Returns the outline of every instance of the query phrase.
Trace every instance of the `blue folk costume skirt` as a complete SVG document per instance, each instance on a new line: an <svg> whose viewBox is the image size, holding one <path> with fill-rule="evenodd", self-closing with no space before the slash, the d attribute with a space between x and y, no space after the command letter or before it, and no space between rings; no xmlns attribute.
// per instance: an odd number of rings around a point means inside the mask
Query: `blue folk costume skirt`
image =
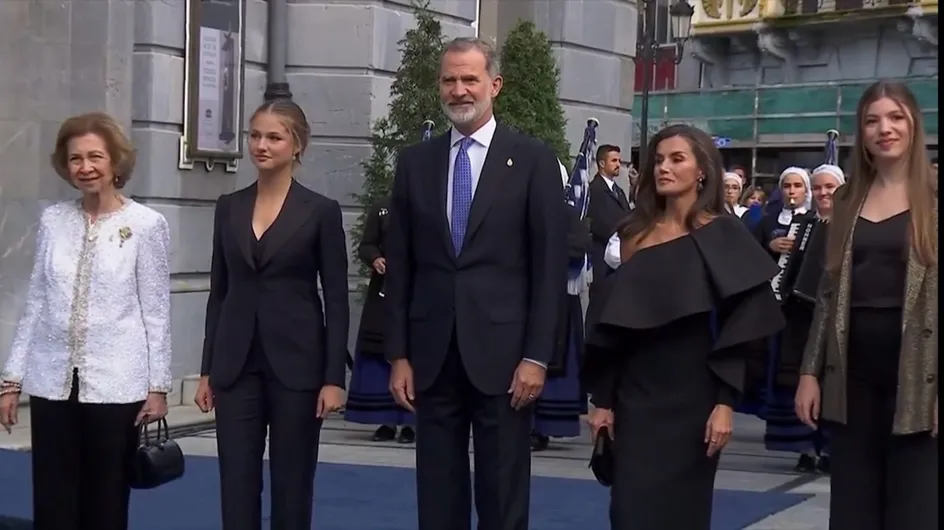
<svg viewBox="0 0 944 530"><path fill-rule="evenodd" d="M795 397L798 384L783 382L777 373L781 364L782 336L779 334L769 339L770 358L763 403L757 415L766 422L764 438L765 449L772 451L799 453L828 453L826 432L823 428L813 429L801 422L795 411Z"/></svg>
<svg viewBox="0 0 944 530"><path fill-rule="evenodd" d="M549 437L576 437L580 435L581 429L580 415L587 413L588 406L586 394L581 385L579 376L580 358L584 340L584 328L581 305L579 296L568 295L566 321L569 326L561 373L557 374L549 373L542 394L535 403L534 414L534 431L538 434Z"/></svg>
<svg viewBox="0 0 944 530"><path fill-rule="evenodd" d="M415 423L414 415L401 407L395 402L389 390L391 367L382 356L357 352L355 357L353 370L348 393L344 419L349 422L368 425L411 426Z"/></svg>
<svg viewBox="0 0 944 530"><path fill-rule="evenodd" d="M414 425L414 415L397 405L389 389L389 383L391 368L383 356L384 346L384 330L386 318L384 298L381 294L383 277L373 273L361 314L355 354L344 417L346 421L359 424L397 426Z"/></svg>
<svg viewBox="0 0 944 530"><path fill-rule="evenodd" d="M749 382L743 399L738 407L737 412L756 416L765 421L764 445L766 449L772 451L798 453L828 453L828 443L827 432L822 428L815 430L802 423L796 414L794 404L797 384L793 377L783 377L782 373L784 366L781 357L783 335L779 333L767 339L766 348L756 353L766 356L762 363L764 372L760 377L750 377L751 369L749 363L748 376ZM793 366L788 370L793 372Z"/></svg>

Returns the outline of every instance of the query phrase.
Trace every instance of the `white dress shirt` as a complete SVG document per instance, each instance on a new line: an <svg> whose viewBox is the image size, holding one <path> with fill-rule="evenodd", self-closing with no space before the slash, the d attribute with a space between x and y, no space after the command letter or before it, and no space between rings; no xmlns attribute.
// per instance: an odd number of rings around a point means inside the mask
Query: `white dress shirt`
<svg viewBox="0 0 944 530"><path fill-rule="evenodd" d="M618 268L621 263L620 252L620 239L618 233L614 233L608 241L604 254L604 263L613 269ZM612 193L615 185L615 181L601 174L600 176L602 177Z"/></svg>
<svg viewBox="0 0 944 530"><path fill-rule="evenodd" d="M604 261L610 268L615 269L621 265L621 241L618 233L614 233L609 239L606 246L603 259Z"/></svg>
<svg viewBox="0 0 944 530"><path fill-rule="evenodd" d="M601 173L597 174L602 178L604 182L607 186L610 192L610 193L614 193L614 186L616 186L616 184L614 180L609 177L606 176Z"/></svg>
<svg viewBox="0 0 944 530"><path fill-rule="evenodd" d="M473 141L467 150L471 165L472 187L472 196L474 197L488 151L497 126L495 119L493 117L471 135ZM466 137L452 127L450 137L451 141L448 172L446 206L446 215L451 227L452 219L453 191L455 159L459 151L459 141Z"/></svg>
<svg viewBox="0 0 944 530"><path fill-rule="evenodd" d="M121 210L101 216L92 224L77 201L62 202L44 209L40 219L34 262L24 311L17 327L10 356L0 376L0 380L21 383L24 394L52 400L68 400L75 370L79 378L78 400L84 403L131 403L145 400L149 392L171 392L170 282L168 261L169 231L166 219L155 211L126 198Z"/></svg>
<svg viewBox="0 0 944 530"><path fill-rule="evenodd" d="M496 120L493 116L481 127L470 135L473 141L466 150L471 164L472 188L473 201L485 160L497 126ZM452 222L453 189L455 160L459 150L459 141L466 137L453 127L450 133L450 147L446 194L446 214L451 230ZM546 364L530 359L524 360L546 368ZM561 200L564 199L562 189Z"/></svg>

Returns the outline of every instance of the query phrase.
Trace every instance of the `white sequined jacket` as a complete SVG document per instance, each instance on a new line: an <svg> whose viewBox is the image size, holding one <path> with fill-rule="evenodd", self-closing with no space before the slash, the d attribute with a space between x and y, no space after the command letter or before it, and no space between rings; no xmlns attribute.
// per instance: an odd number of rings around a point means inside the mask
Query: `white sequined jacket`
<svg viewBox="0 0 944 530"><path fill-rule="evenodd" d="M62 202L44 209L39 225L35 258L24 311L17 328L10 356L0 377L2 381L22 383L23 394L54 400L66 400L70 396L73 372L77 370L79 382L78 399L84 403L129 403L144 400L149 392L169 392L171 388L170 284L168 259L169 231L167 221L161 214L129 199L120 210L100 217L92 224L77 201Z"/></svg>

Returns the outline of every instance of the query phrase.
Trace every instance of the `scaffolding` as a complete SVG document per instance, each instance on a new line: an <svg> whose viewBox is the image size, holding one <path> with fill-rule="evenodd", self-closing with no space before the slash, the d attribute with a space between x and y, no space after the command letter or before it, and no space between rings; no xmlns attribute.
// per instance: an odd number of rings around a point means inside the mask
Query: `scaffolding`
<svg viewBox="0 0 944 530"><path fill-rule="evenodd" d="M861 94L875 80L856 80L835 82L678 91L650 93L649 134L671 124L684 123L698 127L713 136L724 151L750 152L752 175L760 178L771 177L773 173L757 170L759 150L780 149L788 151L797 150L822 149L825 144L827 131L835 130L840 133L838 144L840 148L851 146L854 141L856 107ZM934 76L902 79L913 91L924 116L925 131L929 148L936 149L938 142L938 77ZM641 105L637 96L633 109L640 109ZM634 141L634 147L638 146L638 136Z"/></svg>

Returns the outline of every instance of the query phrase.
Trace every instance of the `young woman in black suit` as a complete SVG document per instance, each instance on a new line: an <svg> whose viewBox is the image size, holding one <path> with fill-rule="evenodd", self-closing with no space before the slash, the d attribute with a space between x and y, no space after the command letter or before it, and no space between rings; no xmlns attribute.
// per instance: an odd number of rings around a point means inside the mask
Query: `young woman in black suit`
<svg viewBox="0 0 944 530"><path fill-rule="evenodd" d="M220 198L217 203L201 379L195 402L205 412L215 407L221 483L222 530L259 530L262 518L261 500L263 459L268 434L272 527L282 530L307 530L311 527L313 484L322 419L343 405L349 317L347 253L340 204L303 186L292 177L294 170L304 152L310 132L304 112L290 100L279 100L264 104L252 115L248 142L252 161L259 172L256 184Z"/></svg>

